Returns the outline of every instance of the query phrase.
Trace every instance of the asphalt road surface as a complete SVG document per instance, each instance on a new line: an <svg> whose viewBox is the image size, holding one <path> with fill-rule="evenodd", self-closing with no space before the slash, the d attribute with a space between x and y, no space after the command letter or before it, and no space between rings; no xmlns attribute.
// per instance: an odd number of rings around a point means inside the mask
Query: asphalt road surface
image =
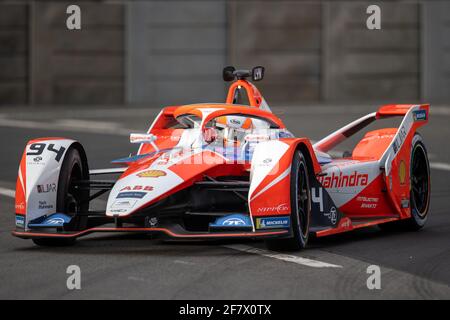
<svg viewBox="0 0 450 320"><path fill-rule="evenodd" d="M136 146L128 143L127 132L144 132L157 113L158 109L87 108L57 109L0 109L0 141L1 153L0 188L0 298L51 299L97 298L116 299L138 298L151 299L351 299L357 298L378 299L405 298L450 299L450 147L450 108L436 107L431 110L430 124L421 131L427 145L432 167L432 201L428 224L420 232L384 232L375 227L326 238L311 240L308 248L301 252L288 254L267 251L261 242L163 242L145 235L103 234L91 235L80 239L76 246L67 248L44 248L35 246L31 241L14 238L10 233L14 226L14 189L19 160L27 139L44 136L64 136L79 140L86 148L91 168L110 167L109 161L136 151ZM303 106L273 109L285 121L289 129L296 134L316 140L353 119L370 111L374 111L376 107L318 106ZM66 285L67 275L66 270L69 265L78 265L81 270L81 290L68 290ZM372 264L381 268L381 289L369 290L366 283L369 276L367 269Z"/></svg>

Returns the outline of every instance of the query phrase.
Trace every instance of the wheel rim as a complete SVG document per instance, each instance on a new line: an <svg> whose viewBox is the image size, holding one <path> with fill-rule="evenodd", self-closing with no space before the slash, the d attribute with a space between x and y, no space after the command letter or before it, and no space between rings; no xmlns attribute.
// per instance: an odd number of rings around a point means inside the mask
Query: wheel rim
<svg viewBox="0 0 450 320"><path fill-rule="evenodd" d="M429 174L428 163L424 149L419 144L414 150L411 171L411 182L412 202L413 206L418 212L419 216L423 218L427 214L429 189Z"/></svg>
<svg viewBox="0 0 450 320"><path fill-rule="evenodd" d="M300 163L298 175L297 188L297 210L299 218L299 222L300 230L303 236L306 237L308 230L308 225L309 203L309 196L307 178L307 174L306 169L303 163Z"/></svg>

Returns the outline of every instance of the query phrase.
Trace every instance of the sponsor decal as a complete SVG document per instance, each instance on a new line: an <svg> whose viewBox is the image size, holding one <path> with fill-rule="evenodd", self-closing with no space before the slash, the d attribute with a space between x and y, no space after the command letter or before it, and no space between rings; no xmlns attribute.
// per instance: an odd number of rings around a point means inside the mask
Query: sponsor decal
<svg viewBox="0 0 450 320"><path fill-rule="evenodd" d="M18 204L15 204L15 210L25 210L25 204L26 203L22 202Z"/></svg>
<svg viewBox="0 0 450 320"><path fill-rule="evenodd" d="M394 154L397 154L398 151L402 145L407 135L407 132L404 126L402 126L399 130L398 134L396 138L393 143L393 148Z"/></svg>
<svg viewBox="0 0 450 320"><path fill-rule="evenodd" d="M242 121L236 118L229 117L229 124L237 126L241 126L242 125Z"/></svg>
<svg viewBox="0 0 450 320"><path fill-rule="evenodd" d="M110 212L115 213L122 213L127 211L127 209L110 209Z"/></svg>
<svg viewBox="0 0 450 320"><path fill-rule="evenodd" d="M360 208L367 209L374 209L376 208L379 201L379 198L373 197L358 196L355 201L362 202Z"/></svg>
<svg viewBox="0 0 450 320"><path fill-rule="evenodd" d="M418 111L413 111L413 115L414 121L423 121L427 120L427 114L426 110L416 110Z"/></svg>
<svg viewBox="0 0 450 320"><path fill-rule="evenodd" d="M156 227L158 225L158 221L157 217L146 217L146 225L150 227Z"/></svg>
<svg viewBox="0 0 450 320"><path fill-rule="evenodd" d="M350 229L351 227L351 222L350 218L346 217L345 217L343 218L342 218L340 223L339 226L341 228L346 229Z"/></svg>
<svg viewBox="0 0 450 320"><path fill-rule="evenodd" d="M44 161L41 162L41 160L37 161L35 161L36 158L33 158L32 161L27 161L27 165L30 166L45 166L46 164L46 162ZM37 157L39 158L43 159L41 157Z"/></svg>
<svg viewBox="0 0 450 320"><path fill-rule="evenodd" d="M145 143L156 140L155 139L155 136L152 134L130 134L130 143Z"/></svg>
<svg viewBox="0 0 450 320"><path fill-rule="evenodd" d="M258 134L250 134L246 136L245 136L244 140L250 142L259 142L266 141L270 140L270 137L268 135Z"/></svg>
<svg viewBox="0 0 450 320"><path fill-rule="evenodd" d="M20 215L16 215L15 218L15 224L18 228L19 227L23 228L25 225L25 217Z"/></svg>
<svg viewBox="0 0 450 320"><path fill-rule="evenodd" d="M290 225L290 217L270 217L266 218L257 218L256 221L256 229L280 228L288 228Z"/></svg>
<svg viewBox="0 0 450 320"><path fill-rule="evenodd" d="M137 200L131 200L125 199L123 200L116 200L111 206L112 209L129 209L133 207L137 202Z"/></svg>
<svg viewBox="0 0 450 320"><path fill-rule="evenodd" d="M167 173L161 170L146 170L148 171L144 171L137 174L138 177L143 177L148 178L146 177L156 178L167 175Z"/></svg>
<svg viewBox="0 0 450 320"><path fill-rule="evenodd" d="M41 200L43 201L39 201L38 209L42 210L47 209L53 209L53 204L48 204L47 201L45 201Z"/></svg>
<svg viewBox="0 0 450 320"><path fill-rule="evenodd" d="M257 165L260 167L268 167L272 165L273 159L271 158L267 158L263 159L264 160L258 162Z"/></svg>
<svg viewBox="0 0 450 320"><path fill-rule="evenodd" d="M43 193L56 192L56 183L52 183L48 184L42 185L37 185L37 192L39 193Z"/></svg>
<svg viewBox="0 0 450 320"><path fill-rule="evenodd" d="M134 198L141 199L148 193L144 192L141 192L134 191L130 192L121 192L117 195L116 199L127 198Z"/></svg>
<svg viewBox="0 0 450 320"><path fill-rule="evenodd" d="M245 227L249 228L252 227L252 224L249 216L241 214L233 214L218 218L215 222L210 224L210 227L231 227L229 228L238 227Z"/></svg>
<svg viewBox="0 0 450 320"><path fill-rule="evenodd" d="M244 226L246 225L245 221L240 218L230 218L223 221L223 225L228 226Z"/></svg>
<svg viewBox="0 0 450 320"><path fill-rule="evenodd" d="M337 211L335 207L331 207L330 212L326 213L324 213L324 216L328 217L328 218L334 226L335 225L337 220Z"/></svg>
<svg viewBox="0 0 450 320"><path fill-rule="evenodd" d="M46 224L53 225L62 225L66 222L65 221L63 218L55 217L57 218L52 218L46 221L45 220Z"/></svg>
<svg viewBox="0 0 450 320"><path fill-rule="evenodd" d="M285 203L283 203L281 204L269 207L261 207L257 209L257 212L260 213L275 213L273 212L280 213L286 213L290 211L290 207Z"/></svg>
<svg viewBox="0 0 450 320"><path fill-rule="evenodd" d="M31 221L28 225L30 228L39 227L58 227L62 226L66 223L68 223L71 221L71 217L61 213L56 213L46 217L48 216L43 216L38 218Z"/></svg>
<svg viewBox="0 0 450 320"><path fill-rule="evenodd" d="M338 175L333 172L331 175L318 176L317 178L324 188L338 188L349 187L366 186L368 183L368 174L356 172L355 170L352 174L347 175L343 175L342 172Z"/></svg>
<svg viewBox="0 0 450 320"><path fill-rule="evenodd" d="M158 165L167 165L169 162L169 158L161 157L163 158L160 158L157 162Z"/></svg>
<svg viewBox="0 0 450 320"><path fill-rule="evenodd" d="M410 200L406 198L404 199L402 199L401 202L401 207L404 208L409 208L409 206Z"/></svg>
<svg viewBox="0 0 450 320"><path fill-rule="evenodd" d="M40 156L38 156L32 159L34 160L32 161L37 162L39 162L44 159Z"/></svg>
<svg viewBox="0 0 450 320"><path fill-rule="evenodd" d="M380 135L375 135L366 137L361 140L362 141L382 140L385 139L391 139L396 135L394 134L384 134Z"/></svg>
<svg viewBox="0 0 450 320"><path fill-rule="evenodd" d="M138 190L147 191L152 191L155 189L151 186L147 186L137 185L135 186L129 186L123 187L120 191L120 192L125 191L140 191Z"/></svg>
<svg viewBox="0 0 450 320"><path fill-rule="evenodd" d="M399 180L401 185L404 185L406 181L406 165L404 161L402 160L401 159L399 166L399 170L398 175L399 173Z"/></svg>

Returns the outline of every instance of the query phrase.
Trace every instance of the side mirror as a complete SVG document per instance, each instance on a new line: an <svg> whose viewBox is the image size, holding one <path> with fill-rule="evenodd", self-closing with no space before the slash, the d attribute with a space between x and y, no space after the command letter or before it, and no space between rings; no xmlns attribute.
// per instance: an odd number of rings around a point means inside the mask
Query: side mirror
<svg viewBox="0 0 450 320"><path fill-rule="evenodd" d="M223 80L227 82L232 81L235 79L234 72L236 69L232 66L228 66L223 69Z"/></svg>
<svg viewBox="0 0 450 320"><path fill-rule="evenodd" d="M257 66L252 69L252 80L255 81L259 81L263 79L264 78L264 74L265 68L262 66Z"/></svg>

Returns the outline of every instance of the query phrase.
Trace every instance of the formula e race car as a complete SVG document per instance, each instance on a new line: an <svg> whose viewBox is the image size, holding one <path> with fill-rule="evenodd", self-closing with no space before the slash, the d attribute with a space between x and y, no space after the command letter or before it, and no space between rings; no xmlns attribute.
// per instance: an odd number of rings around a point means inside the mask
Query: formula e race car
<svg viewBox="0 0 450 320"><path fill-rule="evenodd" d="M386 105L332 133L314 144L306 137L296 138L270 109L260 92L249 80L258 81L264 78L264 67L256 67L251 70L236 70L233 66L223 69L224 81L232 81L225 103L208 103L166 107L158 115L146 133L132 133L129 141L140 145L135 155L112 161L117 168L89 170L87 157L82 145L74 140L53 137L34 139L27 143L19 168L16 190L14 236L32 240L39 245L71 245L79 237L95 232L143 232L179 239L218 239L241 238L264 239L271 249L297 250L305 247L311 234L318 237L340 233L368 226L419 229L426 223L430 200L430 169L424 142L416 130L428 122L429 105ZM367 132L351 151L341 157L330 156L330 150L376 120L402 116L399 128L384 128ZM109 192L106 207L100 211L91 210L90 201ZM101 175L117 175L115 180L97 179Z"/></svg>

